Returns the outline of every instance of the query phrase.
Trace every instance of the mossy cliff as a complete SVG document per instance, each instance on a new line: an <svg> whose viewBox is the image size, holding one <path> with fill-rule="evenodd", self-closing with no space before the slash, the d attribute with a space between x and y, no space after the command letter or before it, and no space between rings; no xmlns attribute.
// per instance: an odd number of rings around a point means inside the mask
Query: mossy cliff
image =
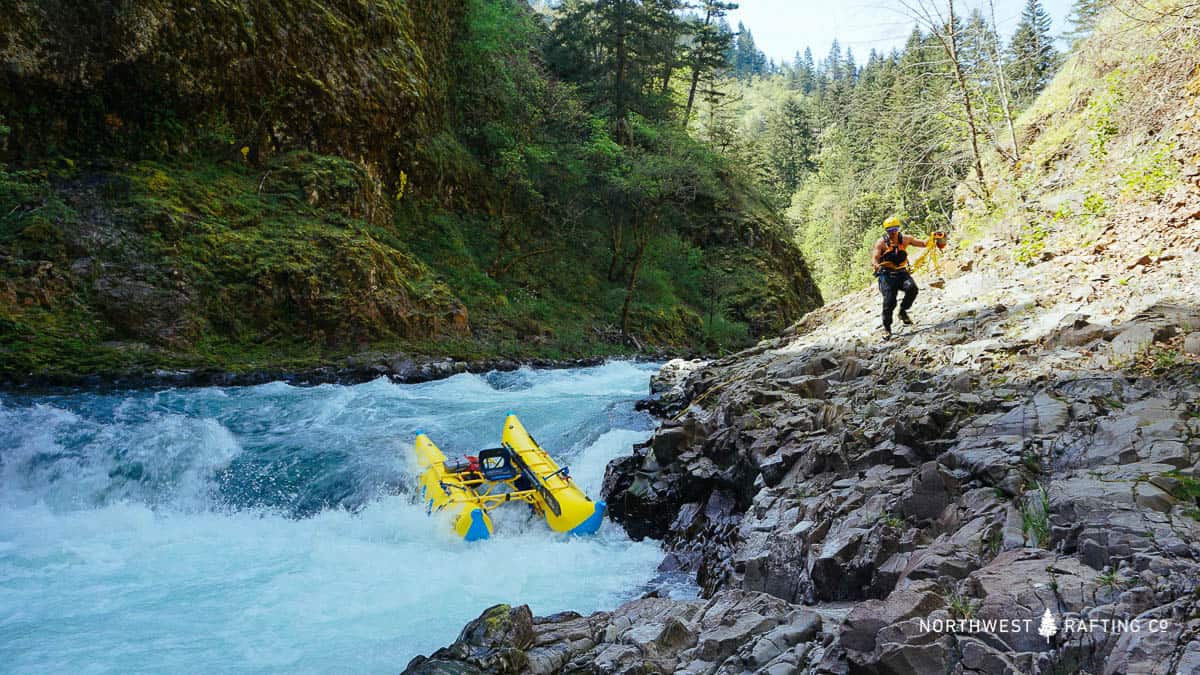
<svg viewBox="0 0 1200 675"><path fill-rule="evenodd" d="M125 372L157 367L212 367L233 370L309 365L369 349L458 356L572 356L630 351L640 345L690 350L724 349L785 325L820 302L795 247L786 241L778 214L718 156L683 136L645 123L632 147L611 147L602 124L583 107L573 89L548 76L537 55L544 27L521 3L507 0L314 2L120 0L107 2L8 2L0 20L0 330L0 373L10 380L45 374ZM606 218L612 202L597 186L598 165L653 166L660 156L678 160L669 169L689 190L652 229Z"/></svg>

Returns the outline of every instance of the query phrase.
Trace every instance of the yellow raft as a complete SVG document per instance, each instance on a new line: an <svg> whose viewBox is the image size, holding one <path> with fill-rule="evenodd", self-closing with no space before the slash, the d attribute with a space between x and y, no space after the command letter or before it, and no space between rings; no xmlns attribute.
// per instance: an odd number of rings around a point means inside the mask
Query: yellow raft
<svg viewBox="0 0 1200 675"><path fill-rule="evenodd" d="M596 533L602 522L606 503L592 501L574 482L565 466L561 467L537 444L514 414L508 413L504 423L501 447L482 450L477 457L449 460L424 432L417 432L415 450L420 470L420 492L428 513L443 512L450 513L455 533L467 541L486 539L493 533L493 524L488 512L500 505L516 501L527 503L557 532L580 535Z"/></svg>
<svg viewBox="0 0 1200 675"><path fill-rule="evenodd" d="M489 538L493 526L482 501L474 488L479 483L472 474L448 471L444 454L425 433L418 431L415 443L415 449L418 465L422 471L419 481L421 498L426 504L427 514L445 511L451 514L453 528L457 535L469 541Z"/></svg>

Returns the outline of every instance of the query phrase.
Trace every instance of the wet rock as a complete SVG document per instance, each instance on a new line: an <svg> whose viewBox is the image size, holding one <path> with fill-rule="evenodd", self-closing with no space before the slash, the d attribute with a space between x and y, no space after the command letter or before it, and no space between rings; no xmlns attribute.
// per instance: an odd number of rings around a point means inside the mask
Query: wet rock
<svg viewBox="0 0 1200 675"><path fill-rule="evenodd" d="M466 625L455 642L451 646L439 650L427 658L419 656L412 660L404 672L409 674L458 673L490 672L497 673L519 673L528 666L528 658L524 651L533 645L534 637L533 617L528 607L524 605L514 608L507 605L496 605L489 608L479 617Z"/></svg>
<svg viewBox="0 0 1200 675"><path fill-rule="evenodd" d="M709 363L701 359L688 360L675 358L669 361L661 367L657 373L651 377L650 386L651 397L637 403L636 407L661 417L667 417L675 414L684 408L690 399L689 379Z"/></svg>
<svg viewBox="0 0 1200 675"><path fill-rule="evenodd" d="M763 667L773 663L798 663L787 659L793 648L816 638L823 622L818 615L764 594L727 590L704 602L651 597L631 601L611 612L598 612L586 617L571 613L535 618L506 606L491 607L478 619L470 623L453 645L412 661L405 673L622 672L713 672L719 664L731 662L742 668Z"/></svg>

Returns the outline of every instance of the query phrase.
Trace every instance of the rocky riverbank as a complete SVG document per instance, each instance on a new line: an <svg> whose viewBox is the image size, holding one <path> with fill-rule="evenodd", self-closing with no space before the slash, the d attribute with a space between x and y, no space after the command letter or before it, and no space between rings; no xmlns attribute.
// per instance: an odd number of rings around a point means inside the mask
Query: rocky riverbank
<svg viewBox="0 0 1200 675"><path fill-rule="evenodd" d="M589 617L566 614L532 619L524 609L491 609L449 648L411 664L410 672L787 672L842 673L1014 672L1171 673L1200 671L1200 480L1200 286L1193 277L1200 261L1200 192L1190 188L1132 227L1111 229L1089 250L1071 252L1018 271L985 253L1005 244L990 240L957 254L944 282L922 290L917 324L889 342L877 339L877 295L867 290L810 314L784 336L729 358L706 363L670 364L649 407L670 416L644 446L610 464L604 490L612 515L634 536L661 538L666 553L662 568L693 571L702 590L701 601L644 598ZM1048 611L1056 633L1042 627Z"/></svg>
<svg viewBox="0 0 1200 675"><path fill-rule="evenodd" d="M464 360L403 354L370 353L353 356L332 364L296 370L274 369L251 370L242 372L198 369L169 370L161 369L130 373L73 375L33 375L17 380L0 380L0 388L12 391L41 391L62 388L111 388L124 389L170 387L251 386L280 380L298 386L326 384L355 384L385 377L396 383L410 384L432 381L463 373L507 372L526 367L545 369L576 368L596 366L613 359L600 356L569 359L486 359ZM666 353L650 353L627 358L639 361L664 361L671 357Z"/></svg>

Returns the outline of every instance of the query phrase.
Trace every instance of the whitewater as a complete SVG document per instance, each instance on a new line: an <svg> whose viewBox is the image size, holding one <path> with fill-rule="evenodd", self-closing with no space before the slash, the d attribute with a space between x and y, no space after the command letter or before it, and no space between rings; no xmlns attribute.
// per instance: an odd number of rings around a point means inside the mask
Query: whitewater
<svg viewBox="0 0 1200 675"><path fill-rule="evenodd" d="M452 642L461 626L493 603L528 603L536 614L609 609L654 587L682 595L690 590L655 573L662 554L654 542L633 542L611 521L594 537L565 539L515 505L498 514L496 536L487 542L463 543L413 501L413 430L425 430L451 456L497 445L505 412L514 410L547 450L570 466L571 474L591 496L598 499L605 465L651 434L652 418L632 410L655 366L612 361L594 368L458 375L438 382L399 386L384 379L352 386L297 387L278 382L255 387L178 389L45 395L0 394L0 672L133 672L399 672L412 657Z"/></svg>

